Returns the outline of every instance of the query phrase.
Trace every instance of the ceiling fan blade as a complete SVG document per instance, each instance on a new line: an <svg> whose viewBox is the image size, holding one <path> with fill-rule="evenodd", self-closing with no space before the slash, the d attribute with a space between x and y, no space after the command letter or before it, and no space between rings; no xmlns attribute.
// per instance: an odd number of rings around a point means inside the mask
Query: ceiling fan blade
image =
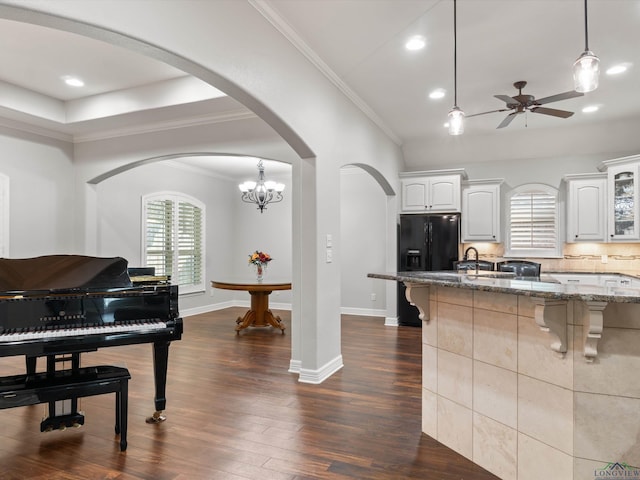
<svg viewBox="0 0 640 480"><path fill-rule="evenodd" d="M469 118L473 117L487 114L491 113L502 112L512 110L507 108L508 109L500 109L489 111L484 112L470 115L466 115L465 118Z"/></svg>
<svg viewBox="0 0 640 480"><path fill-rule="evenodd" d="M516 104L516 105L520 103L519 101L507 95L494 95L494 97L500 100L501 100L507 104Z"/></svg>
<svg viewBox="0 0 640 480"><path fill-rule="evenodd" d="M537 105L541 105L553 102L569 99L582 96L585 94L579 92L573 91L569 91L567 92L550 96L539 99L534 102Z"/></svg>
<svg viewBox="0 0 640 480"><path fill-rule="evenodd" d="M509 125L513 120L518 113L519 112L514 112L506 116L500 124L499 124L497 128L503 128Z"/></svg>
<svg viewBox="0 0 640 480"><path fill-rule="evenodd" d="M539 113L553 116L563 118L567 118L573 115L575 113L568 111L555 109L544 107L534 107L529 110L535 113Z"/></svg>

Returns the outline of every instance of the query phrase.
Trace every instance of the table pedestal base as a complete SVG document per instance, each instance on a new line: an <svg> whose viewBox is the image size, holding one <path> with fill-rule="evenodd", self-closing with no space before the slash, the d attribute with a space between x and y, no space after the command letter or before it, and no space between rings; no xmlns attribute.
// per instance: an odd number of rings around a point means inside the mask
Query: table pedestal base
<svg viewBox="0 0 640 480"><path fill-rule="evenodd" d="M242 330L248 327L263 327L270 326L281 329L283 335L285 327L279 316L275 316L268 307L268 301L271 291L256 291L254 292L249 292L251 297L251 309L247 311L243 317L239 317L236 321L237 325L235 329L238 335L241 329Z"/></svg>

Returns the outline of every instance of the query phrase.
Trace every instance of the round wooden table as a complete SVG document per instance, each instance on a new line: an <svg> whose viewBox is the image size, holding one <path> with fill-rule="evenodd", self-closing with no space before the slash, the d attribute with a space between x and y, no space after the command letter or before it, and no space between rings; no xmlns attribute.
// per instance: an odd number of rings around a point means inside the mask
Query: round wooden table
<svg viewBox="0 0 640 480"><path fill-rule="evenodd" d="M235 329L238 335L242 329L249 327L259 327L272 326L281 329L283 335L285 327L279 316L275 316L269 309L269 296L273 290L291 290L291 283L284 281L274 281L264 279L260 281L256 279L250 280L244 279L240 280L232 279L227 280L211 280L212 287L222 289L247 291L251 297L251 305L250 310L236 320L237 325Z"/></svg>

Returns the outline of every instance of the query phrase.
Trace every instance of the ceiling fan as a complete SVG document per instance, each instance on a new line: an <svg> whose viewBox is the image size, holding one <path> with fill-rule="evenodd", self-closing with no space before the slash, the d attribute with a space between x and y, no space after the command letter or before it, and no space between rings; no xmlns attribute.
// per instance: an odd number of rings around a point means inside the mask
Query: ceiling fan
<svg viewBox="0 0 640 480"><path fill-rule="evenodd" d="M569 111L549 108L540 106L549 103L568 99L582 96L585 94L574 91L570 91L546 97L536 100L533 95L522 94L522 90L526 85L527 81L518 81L513 84L515 88L519 90L519 94L512 97L507 95L494 95L494 97L505 102L507 108L484 112L467 116L467 118L492 113L499 112L512 111L496 128L503 128L509 125L518 114L528 111L562 118L568 118L575 113Z"/></svg>

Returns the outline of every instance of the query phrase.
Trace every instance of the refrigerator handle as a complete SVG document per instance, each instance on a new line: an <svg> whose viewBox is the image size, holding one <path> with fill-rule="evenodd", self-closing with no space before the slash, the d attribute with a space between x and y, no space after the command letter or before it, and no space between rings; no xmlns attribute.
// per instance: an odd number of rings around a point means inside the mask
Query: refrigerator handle
<svg viewBox="0 0 640 480"><path fill-rule="evenodd" d="M423 229L423 234L424 242L425 246L428 246L429 242L429 223L425 221Z"/></svg>

